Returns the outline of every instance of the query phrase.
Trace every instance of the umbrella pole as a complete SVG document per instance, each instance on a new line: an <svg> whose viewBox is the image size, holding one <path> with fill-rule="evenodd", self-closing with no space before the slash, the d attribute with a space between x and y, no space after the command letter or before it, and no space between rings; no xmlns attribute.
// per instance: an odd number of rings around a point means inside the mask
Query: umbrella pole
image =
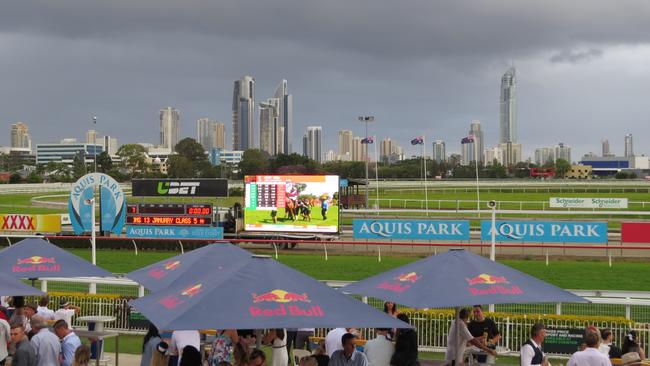
<svg viewBox="0 0 650 366"><path fill-rule="evenodd" d="M456 307L455 310L454 322L455 328L455 338L453 341L455 344L455 350L454 348L455 354L454 358L455 360L455 364L458 365L462 363L462 357L464 356L457 351L461 348L461 339L460 335L461 327L461 321L459 315L460 307Z"/></svg>

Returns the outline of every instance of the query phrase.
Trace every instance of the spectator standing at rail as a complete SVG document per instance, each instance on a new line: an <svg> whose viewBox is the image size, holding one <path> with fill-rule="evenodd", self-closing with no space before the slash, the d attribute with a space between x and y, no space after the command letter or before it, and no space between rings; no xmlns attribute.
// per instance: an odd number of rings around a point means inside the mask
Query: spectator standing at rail
<svg viewBox="0 0 650 366"><path fill-rule="evenodd" d="M630 330L625 337L623 342L622 349L622 354L626 354L630 352L637 352L640 356L641 360L645 360L646 357L644 349L639 345L637 332L633 330Z"/></svg>
<svg viewBox="0 0 650 366"><path fill-rule="evenodd" d="M68 324L65 320L59 319L54 325L54 331L61 341L61 355L60 362L61 366L71 366L74 359L75 352L80 345L81 347L81 342L79 338L70 328Z"/></svg>
<svg viewBox="0 0 650 366"><path fill-rule="evenodd" d="M484 344L491 349L496 349L496 344L500 341L501 336L495 323L491 318L486 318L481 305L474 305L472 310L473 318L468 325L468 328L470 332L475 338L483 336ZM486 363L487 359L487 355L475 355L476 359L479 364Z"/></svg>
<svg viewBox="0 0 650 366"><path fill-rule="evenodd" d="M544 325L540 323L535 323L531 329L531 338L521 347L520 354L520 366L549 366L550 364L546 356L542 350L542 344L546 334L546 330Z"/></svg>
<svg viewBox="0 0 650 366"><path fill-rule="evenodd" d="M584 340L586 344L586 348L581 351L575 352L568 361L567 366L612 366L610 358L599 351L600 339L599 331L594 327L588 327L585 331Z"/></svg>
<svg viewBox="0 0 650 366"><path fill-rule="evenodd" d="M50 320L54 320L54 310L52 310L48 308L49 302L49 295L48 297L47 295L40 298L37 309L37 313L35 313L47 321Z"/></svg>
<svg viewBox="0 0 650 366"><path fill-rule="evenodd" d="M449 332L445 357L445 365L457 366L458 365L464 365L464 354L468 343L480 349L489 354L495 355L495 351L486 347L484 343L485 339L482 337L474 337L469 331L467 324L469 320L469 310L464 308L459 311L458 316L452 323L450 327Z"/></svg>
<svg viewBox="0 0 650 366"><path fill-rule="evenodd" d="M372 340L367 341L364 347L364 353L367 357L369 366L389 366L392 357L395 351L395 347L391 341L386 337L390 329L382 328L378 328L376 331L376 338Z"/></svg>
<svg viewBox="0 0 650 366"><path fill-rule="evenodd" d="M153 356L157 353L158 346L161 341L161 338L158 330L156 326L151 323L150 322L148 331L143 339L142 354L140 366L149 366L152 364L152 360Z"/></svg>
<svg viewBox="0 0 650 366"><path fill-rule="evenodd" d="M21 323L15 323L11 325L11 340L14 345L15 349L12 359L12 366L37 366L37 358L35 350L33 346L30 342Z"/></svg>
<svg viewBox="0 0 650 366"><path fill-rule="evenodd" d="M613 338L613 333L610 328L606 328L601 331L601 335L602 341L599 347L599 351L604 354L611 358L619 358L622 356L622 352L620 348L613 344L614 336Z"/></svg>
<svg viewBox="0 0 650 366"><path fill-rule="evenodd" d="M59 309L54 312L54 320L56 321L60 320L64 320L70 327L72 323L72 317L79 314L80 310L80 307L76 306L65 300L61 300L59 304Z"/></svg>
<svg viewBox="0 0 650 366"><path fill-rule="evenodd" d="M61 352L61 344L58 337L48 329L48 325L45 319L38 315L36 315L31 318L31 326L34 333L33 337L31 338L31 342L35 349L38 359L37 366L59 366L59 356Z"/></svg>

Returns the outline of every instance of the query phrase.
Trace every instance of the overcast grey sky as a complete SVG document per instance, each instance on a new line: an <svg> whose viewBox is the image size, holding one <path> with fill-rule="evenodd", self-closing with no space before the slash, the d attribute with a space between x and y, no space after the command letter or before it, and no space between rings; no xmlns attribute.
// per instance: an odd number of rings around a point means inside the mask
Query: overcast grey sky
<svg viewBox="0 0 650 366"><path fill-rule="evenodd" d="M94 115L98 116L97 132L117 137L120 142L158 142L158 114L161 107L172 106L181 110L181 135L196 137L196 119L208 116L225 122L230 142L232 82L246 73L256 78L256 100L268 99L281 79L286 78L294 98L294 150L300 150L300 139L308 125L323 125L325 151L336 150L336 133L343 128L351 128L360 136L363 130L356 117L368 113L377 117L370 134L395 139L411 153L410 138L425 133L429 151L431 139L446 139L448 152L460 151L459 139L467 134L471 120L480 119L486 136L486 148L497 143L499 82L502 74L512 63L517 67L519 137L527 156L531 156L535 148L565 142L573 147L573 161L588 151L600 152L600 140L607 137L614 152L622 155L624 134L634 133L636 154L649 152L650 36L650 1L597 1L589 0L536 1L462 0L439 1L329 0L230 1L202 0L55 0L3 2L0 18L0 144L8 145L10 124L24 120L30 127L33 143L57 141L67 136L83 139Z"/></svg>

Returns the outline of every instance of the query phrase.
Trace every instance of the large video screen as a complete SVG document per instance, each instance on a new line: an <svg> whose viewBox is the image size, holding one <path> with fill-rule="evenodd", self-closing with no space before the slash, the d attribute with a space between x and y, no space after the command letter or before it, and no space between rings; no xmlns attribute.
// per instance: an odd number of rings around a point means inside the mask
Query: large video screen
<svg viewBox="0 0 650 366"><path fill-rule="evenodd" d="M331 175L258 175L245 177L245 198L244 225L246 231L302 232L319 233L338 233L339 227L338 195L339 185L339 177Z"/></svg>

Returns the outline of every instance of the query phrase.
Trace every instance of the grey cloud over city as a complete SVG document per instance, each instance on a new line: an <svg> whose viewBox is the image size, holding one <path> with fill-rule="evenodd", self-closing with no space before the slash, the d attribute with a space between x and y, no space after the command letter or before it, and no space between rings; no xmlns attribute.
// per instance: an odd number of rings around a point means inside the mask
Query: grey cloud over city
<svg viewBox="0 0 650 366"><path fill-rule="evenodd" d="M423 133L430 139L446 139L448 152L460 151L460 138L467 134L471 120L480 119L488 148L498 142L499 92L500 77L512 64L517 68L519 138L527 158L535 148L563 142L573 147L573 160L590 151L600 153L600 139L608 138L614 152L622 155L624 134L635 135L635 153L649 153L647 96L650 89L650 3L646 1L416 1L179 1L157 0L121 1L6 1L0 12L0 145L8 144L10 123L27 121L34 143L57 141L65 137L83 138L94 114L98 116L97 132L117 137L120 142L158 142L158 111L168 105L181 110L181 135L196 137L196 119L207 116L225 122L230 140L233 81L248 73L256 79L256 101L268 99L281 79L287 79L294 99L294 151L308 125L323 125L325 151L336 150L336 132L351 127L359 137L364 133L358 115L373 115L377 118L369 133L392 138L413 153L408 140Z"/></svg>

